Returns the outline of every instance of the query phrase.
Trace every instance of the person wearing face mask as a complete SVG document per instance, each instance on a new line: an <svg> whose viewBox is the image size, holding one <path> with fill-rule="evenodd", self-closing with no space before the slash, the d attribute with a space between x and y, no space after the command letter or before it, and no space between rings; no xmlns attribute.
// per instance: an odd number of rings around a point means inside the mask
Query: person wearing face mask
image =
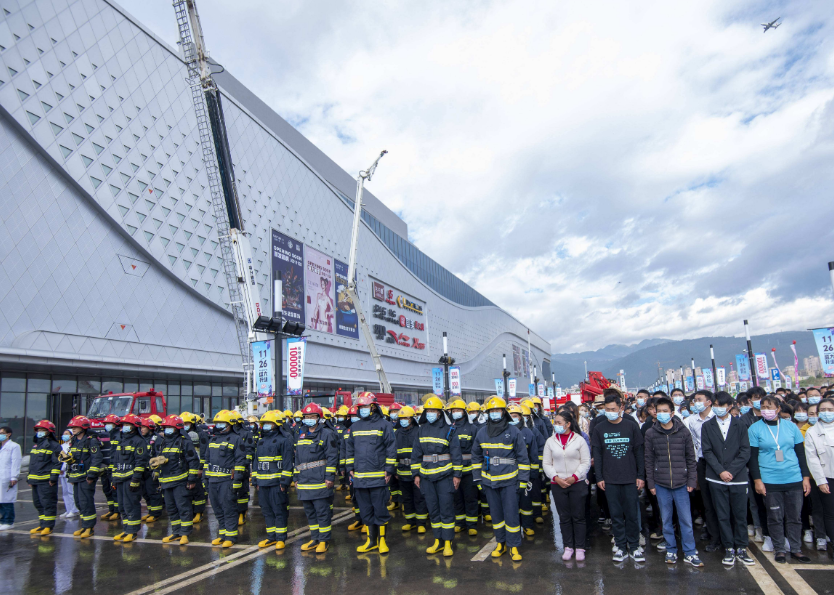
<svg viewBox="0 0 834 595"><path fill-rule="evenodd" d="M483 405L473 401L467 405L467 414L471 424L473 425L473 441L478 432L481 428L485 426L488 418ZM491 517L489 514L489 508L485 493L480 483L475 483L473 473L473 482L478 492L479 510L480 517L483 517L485 524L491 524Z"/></svg>
<svg viewBox="0 0 834 595"><path fill-rule="evenodd" d="M347 490L347 478L345 470L344 457L344 433L350 423L348 418L349 410L348 406L343 405L337 410L333 427L337 434L340 451L340 455L339 464L337 470L338 484L335 488L336 491L340 491Z"/></svg>
<svg viewBox="0 0 834 595"><path fill-rule="evenodd" d="M274 545L276 550L284 550L287 533L289 510L288 492L294 470L294 446L292 433L283 429L283 414L276 410L269 410L261 418L261 431L255 450L253 461L253 483L256 487L265 522L267 537L258 543L259 547L264 548Z"/></svg>
<svg viewBox="0 0 834 595"><path fill-rule="evenodd" d="M297 490L310 526L310 539L300 547L302 551L314 550L319 554L327 551L331 537L332 504L334 497L334 487L339 456L338 436L330 423L324 420L321 407L315 403L310 403L302 409L303 418L302 422L303 428L296 438L295 445L295 469L294 474Z"/></svg>
<svg viewBox="0 0 834 595"><path fill-rule="evenodd" d="M241 437L245 456L244 470L240 477L235 479L232 486L235 493L238 515L238 526L243 525L246 521L249 503L250 493L251 464L255 446L254 435L252 429L248 427L244 427L244 420L240 412L235 409L230 411L232 431Z"/></svg>
<svg viewBox="0 0 834 595"><path fill-rule="evenodd" d="M397 465L396 472L402 494L403 513L406 523L402 527L402 532L409 532L416 527L418 535L426 533L426 525L428 518L428 509L421 491L414 483L414 474L412 470L412 452L414 443L418 433L419 427L415 419L415 412L413 408L406 406L399 411L398 426L395 432L395 443L397 455Z"/></svg>
<svg viewBox="0 0 834 595"><path fill-rule="evenodd" d="M483 425L479 419L481 411L481 405L475 401L469 402L466 407L466 414L469 421L474 427L476 432Z"/></svg>
<svg viewBox="0 0 834 595"><path fill-rule="evenodd" d="M141 500L144 475L149 469L150 451L148 441L142 437L139 429L143 420L135 414L129 414L121 418L122 434L118 446L111 452L112 477L117 490L122 520L122 532L114 537L114 541L127 543L135 540L141 524Z"/></svg>
<svg viewBox="0 0 834 595"><path fill-rule="evenodd" d="M396 474L389 480L389 494L391 499L387 506L388 510L392 511L400 508L402 492L399 485L398 479ZM388 420L391 424L392 431L396 432L398 415L402 405L395 402L390 408L382 406L383 417Z"/></svg>
<svg viewBox="0 0 834 595"><path fill-rule="evenodd" d="M395 437L389 422L383 418L375 395L365 391L356 397L360 420L353 424L346 445L346 467L349 473L354 487L355 501L358 506L363 523L367 528L367 542L357 548L357 552L364 553L377 550L381 553L387 553L389 549L385 540L386 525L392 517L387 509L388 491L388 483L396 471L397 458Z"/></svg>
<svg viewBox="0 0 834 595"><path fill-rule="evenodd" d="M165 544L178 540L180 545L186 545L193 528L193 509L191 493L195 488L199 480L200 460L191 439L184 430L184 422L180 416L168 415L161 423L162 437L154 441L149 466L158 477L158 481L164 492L164 500L168 515L171 533L162 539Z"/></svg>
<svg viewBox="0 0 834 595"><path fill-rule="evenodd" d="M83 416L74 416L68 424L68 428L73 435L70 445L69 451L62 456L62 461L67 463L67 473L68 481L73 484L73 493L76 506L80 510L81 528L73 532L74 537L87 538L93 535L97 517L95 507L94 496L96 482L103 469L102 465L103 457L99 440L95 435L88 432L91 426L90 420Z"/></svg>
<svg viewBox="0 0 834 595"><path fill-rule="evenodd" d="M533 425L532 411L527 406L516 403L511 403L506 407L511 419L510 424L519 429L526 446L530 467L531 484L532 488L521 490L519 494L519 510L521 527L525 536L531 537L535 535L534 526L534 515L539 515L539 510L533 502L540 499L537 482L535 480L539 471L539 453L544 449L540 444L540 437Z"/></svg>
<svg viewBox="0 0 834 595"><path fill-rule="evenodd" d="M347 440L350 434L350 427L360 420L358 409L355 405L349 408L348 416L345 423L347 428L344 432L340 444L340 461L348 486L349 492L345 497L346 502L353 502L354 522L348 526L348 531L356 531L364 528L359 511L357 503L356 505L354 487L347 470L346 461Z"/></svg>
<svg viewBox="0 0 834 595"><path fill-rule="evenodd" d="M447 404L446 408L456 432L460 445L463 464L460 486L454 493L455 507L455 533L467 530L469 536L477 536L477 528L479 508L479 492L473 481L471 459L471 446L478 428L470 422L466 410L466 405L462 399L458 398Z"/></svg>
<svg viewBox="0 0 834 595"><path fill-rule="evenodd" d="M239 532L236 496L233 485L235 481L241 481L245 472L246 452L242 437L232 430L232 411L221 410L214 417L214 430L209 442L203 462L204 475L207 479L208 490L213 512L216 519L219 535L211 541L212 545L228 548L236 543Z"/></svg>
<svg viewBox="0 0 834 595"><path fill-rule="evenodd" d="M792 560L802 562L811 560L801 552L801 512L803 493L807 496L810 492L809 472L806 462L806 453L801 432L789 421L780 418L781 402L777 397L768 395L761 399L761 411L762 419L751 426L748 431L751 449L750 470L756 490L764 499L770 543L766 541L767 551L775 551L775 562L786 563L786 538L788 542Z"/></svg>
<svg viewBox="0 0 834 595"><path fill-rule="evenodd" d="M101 449L103 457L102 464L103 471L100 476L102 489L106 499L109 510L100 516L101 520L114 522L120 519L118 504L117 490L112 482L111 455L116 446L118 446L121 432L121 425L120 418L113 414L109 414L104 418L105 430L108 440L101 440Z"/></svg>
<svg viewBox="0 0 834 595"><path fill-rule="evenodd" d="M524 439L520 430L510 423L511 419L506 410L507 403L499 396L491 396L485 404L489 420L478 432L472 447L473 480L481 483L489 504L489 510L493 524L493 531L497 544L490 556L497 558L508 552L512 561L522 561L519 549L521 542L521 533L519 503L519 492L531 489L530 476L530 464Z"/></svg>
<svg viewBox="0 0 834 595"><path fill-rule="evenodd" d="M181 413L180 417L183 421L183 430L190 439L200 461L197 474L198 475L194 488L188 491L188 495L191 499L192 511L192 523L196 524L202 521L206 506L207 498L206 479L203 475L203 462L210 438L209 433L199 426L197 415L186 411Z"/></svg>
<svg viewBox="0 0 834 595"><path fill-rule="evenodd" d="M12 440L12 428L3 425L0 429L0 531L6 531L14 528L15 514L15 503L17 499L18 485L22 456L20 444Z"/></svg>
<svg viewBox="0 0 834 595"><path fill-rule="evenodd" d="M672 401L675 406L675 415L682 418L682 414L680 408L684 403L685 399L685 395L684 391L680 388L675 388L671 391L670 396Z"/></svg>
<svg viewBox="0 0 834 595"><path fill-rule="evenodd" d="M748 428L761 419L761 411L760 413L762 399L767 395L766 391L761 387L757 386L748 389L747 394L749 401L750 409L747 413L742 415L742 419Z"/></svg>
<svg viewBox="0 0 834 595"><path fill-rule="evenodd" d="M424 408L419 427L412 449L411 464L415 485L423 493L429 513L429 518L435 539L434 544L425 550L427 554L436 554L442 550L443 555L448 557L454 554L452 543L455 530L454 495L460 484L463 464L460 445L456 427L448 423L443 412L443 402L435 394L424 395Z"/></svg>
<svg viewBox="0 0 834 595"><path fill-rule="evenodd" d="M164 505L163 496L157 476L148 466L142 475L141 486L141 499L144 499L146 503L148 514L141 517L141 521L147 523L153 523L161 516ZM153 453L155 443L158 437L157 434L159 427L156 421L150 417L141 418L141 425L139 428L139 434L145 440L149 453Z"/></svg>
<svg viewBox="0 0 834 595"><path fill-rule="evenodd" d="M702 425L701 436L703 458L706 462L706 477L707 485L716 514L722 547L725 553L722 563L727 566L733 566L736 561L746 565L752 565L756 562L747 553L749 534L746 526L748 497L747 492L749 481L747 468L750 457L750 447L748 433L743 422L728 413L734 401L728 393L721 391L715 394L714 417Z"/></svg>
<svg viewBox="0 0 834 595"><path fill-rule="evenodd" d="M29 472L27 476L27 482L32 488L33 503L39 514L39 523L38 527L31 529L29 533L45 536L53 532L57 513L57 494L61 463L58 455L63 451L55 436L55 427L53 423L47 420L41 420L34 427L35 433L35 443L30 451Z"/></svg>
<svg viewBox="0 0 834 595"><path fill-rule="evenodd" d="M537 457L539 461L543 459L543 453L544 445L550 433L548 433L552 425L546 425L543 420L535 414L535 402L529 398L521 401L521 406L527 408L529 412L527 416L530 422L529 426L536 435L535 440L538 450ZM530 480L532 484L532 509L534 513L534 519L536 523L540 524L544 523L543 515L546 508L543 504L542 492L545 488L545 482L538 467L534 472L531 468Z"/></svg>
<svg viewBox="0 0 834 595"><path fill-rule="evenodd" d="M67 464L61 461L60 484L65 508L65 512L61 514L61 518L72 519L77 519L81 514L75 504L73 492L73 484L69 483L67 476ZM72 438L72 434L69 430L65 430L61 437L61 447L64 458L69 451ZM63 457L60 453L58 457Z"/></svg>
<svg viewBox="0 0 834 595"><path fill-rule="evenodd" d="M691 433L696 454L698 487L693 494L692 503L694 508L705 521L704 529L701 533L701 539L709 541L705 549L708 552L721 550L721 545L717 517L713 506L710 492L707 488L706 473L706 462L703 458L703 452L701 444L701 431L704 423L713 417L712 408L714 394L708 390L699 390L693 396L690 406L692 415L685 420L685 424Z"/></svg>
<svg viewBox="0 0 834 595"><path fill-rule="evenodd" d="M831 489L832 481L828 476L834 475L834 471L828 471L834 463L834 400L827 398L818 403L808 406L809 420L816 419L813 424L809 423L805 433L805 447L807 463L812 476L811 504L814 523L814 535L817 550L825 552L828 548L826 536L834 535L834 509L832 509Z"/></svg>

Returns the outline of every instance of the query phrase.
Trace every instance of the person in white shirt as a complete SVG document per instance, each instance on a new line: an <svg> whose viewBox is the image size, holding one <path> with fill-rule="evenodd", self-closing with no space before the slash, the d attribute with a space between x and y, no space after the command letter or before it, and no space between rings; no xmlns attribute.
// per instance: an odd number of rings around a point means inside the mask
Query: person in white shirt
<svg viewBox="0 0 834 595"><path fill-rule="evenodd" d="M826 534L830 536L834 535L834 492L831 488L834 478L834 399L824 398L817 407L818 421L806 430L804 445L808 467L820 493Z"/></svg>
<svg viewBox="0 0 834 595"><path fill-rule="evenodd" d="M74 519L80 516L80 512L76 506L74 500L73 484L69 483L66 476L67 464L65 463L61 467L60 480L62 495L66 511L60 516L63 518ZM62 435L61 444L62 451L65 453L69 451L72 435L69 430L65 430Z"/></svg>
<svg viewBox="0 0 834 595"><path fill-rule="evenodd" d="M20 445L12 440L12 429L8 427L0 427L0 530L8 530L14 527L15 513L14 509L18 490L17 484L20 471L22 455Z"/></svg>
<svg viewBox="0 0 834 595"><path fill-rule="evenodd" d="M698 490L693 494L694 505L700 512L705 522L705 532L702 532L701 538L710 541L704 550L708 552L717 551L721 549L718 521L706 479L706 462L703 457L703 451L701 437L703 424L714 416L712 409L714 398L713 392L706 390L698 390L693 397L692 404L692 414L684 422L691 432L695 449L697 462Z"/></svg>

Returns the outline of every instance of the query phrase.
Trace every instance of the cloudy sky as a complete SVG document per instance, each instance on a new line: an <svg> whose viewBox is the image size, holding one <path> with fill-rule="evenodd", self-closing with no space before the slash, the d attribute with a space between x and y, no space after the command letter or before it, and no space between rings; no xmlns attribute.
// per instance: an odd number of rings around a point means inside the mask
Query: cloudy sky
<svg viewBox="0 0 834 595"><path fill-rule="evenodd" d="M383 147L390 151L369 187L409 223L410 241L550 341L557 354L658 337L672 339L741 334L747 317L755 334L834 324L834 301L826 263L834 258L834 34L834 3L825 0L794 2L724 0L560 3L525 1L426 2L261 0L198 0L206 38L213 57L350 173L366 167ZM173 46L178 37L169 0L121 0L121 5ZM780 16L785 24L764 34L760 23Z"/></svg>

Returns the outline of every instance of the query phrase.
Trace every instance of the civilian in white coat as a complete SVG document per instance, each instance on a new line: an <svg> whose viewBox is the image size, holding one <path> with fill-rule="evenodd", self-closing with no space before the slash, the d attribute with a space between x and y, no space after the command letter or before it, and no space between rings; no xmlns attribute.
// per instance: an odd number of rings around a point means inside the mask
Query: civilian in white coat
<svg viewBox="0 0 834 595"><path fill-rule="evenodd" d="M20 445L11 440L12 429L8 427L0 427L0 531L10 529L14 527L15 513L14 507L17 497L17 484L20 471L22 455Z"/></svg>
<svg viewBox="0 0 834 595"><path fill-rule="evenodd" d="M66 511L61 516L62 518L73 519L80 517L80 513L74 502L73 484L69 483L66 475L67 465L65 462L61 467L60 480L62 496ZM72 435L68 429L62 434L61 443L62 451L65 453L69 451Z"/></svg>

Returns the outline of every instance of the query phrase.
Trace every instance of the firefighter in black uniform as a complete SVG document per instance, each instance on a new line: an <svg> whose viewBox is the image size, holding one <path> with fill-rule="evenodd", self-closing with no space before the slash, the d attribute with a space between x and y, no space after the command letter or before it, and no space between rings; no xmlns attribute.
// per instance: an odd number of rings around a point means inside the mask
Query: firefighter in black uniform
<svg viewBox="0 0 834 595"><path fill-rule="evenodd" d="M188 412L182 412L180 415L184 425L183 430L191 439L194 447L200 459L200 463L198 477L194 489L188 491L192 502L193 523L199 523L202 519L206 507L207 497L207 493L202 461L205 459L205 452L208 446L210 437L207 431L198 424L198 418L195 414Z"/></svg>
<svg viewBox="0 0 834 595"><path fill-rule="evenodd" d="M123 531L114 537L115 541L127 543L135 540L141 524L141 492L143 477L148 468L148 462L150 457L148 441L140 435L138 428L141 424L141 418L133 414L129 414L121 418L122 428L122 434L119 444L111 454L112 477L117 489L121 511Z"/></svg>
<svg viewBox="0 0 834 595"><path fill-rule="evenodd" d="M39 514L39 527L30 530L30 534L48 535L53 532L57 513L57 503L58 483L62 464L58 456L63 452L55 434L55 425L47 420L42 420L34 426L36 432L34 445L30 452L29 471L26 482L32 487L33 502Z"/></svg>
<svg viewBox="0 0 834 595"><path fill-rule="evenodd" d="M473 440L478 431L486 424L483 420L486 415L481 405L474 401L467 404L467 417L470 423L473 427ZM484 523L490 523L491 519L485 493L480 482L474 482L474 473L473 476L473 481L478 492L479 508L479 513L484 519Z"/></svg>
<svg viewBox="0 0 834 595"><path fill-rule="evenodd" d="M352 425L359 421L358 407L352 406L349 410L348 426L343 433L340 445L340 460L344 474L347 479L349 492L345 497L346 502L352 502L352 507L354 515L354 522L348 526L348 531L367 530L363 524L358 505L355 499L355 492L353 482L347 470L346 460L347 458L347 441L350 435Z"/></svg>
<svg viewBox="0 0 834 595"><path fill-rule="evenodd" d="M512 419L510 423L520 430L526 444L530 467L531 484L534 488L530 490L525 489L519 496L519 509L521 526L525 536L532 536L536 533L533 528L534 524L534 515L538 515L538 509L536 509L533 501L538 499L539 492L535 491L536 483L534 479L538 472L540 459L538 454L541 450L539 433L534 429L531 417L531 411L527 406L516 403L509 403L507 410Z"/></svg>
<svg viewBox="0 0 834 595"><path fill-rule="evenodd" d="M159 482L155 472L147 467L142 476L141 497L145 500L147 508L148 514L141 517L141 521L148 523L152 523L160 517L164 506L163 497ZM156 421L150 417L141 418L141 426L139 429L140 436L145 440L148 447L148 452L153 454L155 442L158 438L157 434L158 428Z"/></svg>
<svg viewBox="0 0 834 595"><path fill-rule="evenodd" d="M108 440L101 440L101 448L103 456L103 470L100 476L102 489L106 499L109 510L100 516L101 520L112 521L118 521L120 517L119 514L117 492L111 480L111 454L113 449L118 445L121 431L121 425L120 418L113 414L109 414L104 418L105 430Z"/></svg>
<svg viewBox="0 0 834 595"><path fill-rule="evenodd" d="M466 405L462 399L457 398L446 405L446 409L456 430L460 446L463 465L460 485L454 494L455 518L455 533L461 532L468 529L468 535L476 537L479 512L479 492L473 480L471 458L471 447L478 428L469 421L466 409Z"/></svg>
<svg viewBox="0 0 834 595"><path fill-rule="evenodd" d="M321 407L313 402L302 408L303 418L301 432L296 436L294 477L299 498L303 504L310 528L310 540L301 546L302 551L314 550L319 554L327 551L331 537L332 504L334 497L334 486L339 456L339 447L337 434L330 424L324 420Z"/></svg>
<svg viewBox="0 0 834 595"><path fill-rule="evenodd" d="M73 434L69 451L58 456L62 462L67 464L67 476L68 482L73 484L73 495L76 506L80 510L81 528L73 532L74 536L85 538L93 535L97 516L94 501L95 485L102 470L102 455L100 442L96 436L89 433L91 425L90 420L83 416L74 416L67 425Z"/></svg>
<svg viewBox="0 0 834 595"><path fill-rule="evenodd" d="M407 523L402 526L402 531L406 532L410 531L416 527L418 534L425 534L428 517L428 511L421 490L414 485L414 475L411 468L412 462L412 448L419 429L413 407L405 406L399 410L398 421L398 426L395 431L395 441L397 452L397 474L402 494L402 502L404 517Z"/></svg>
<svg viewBox="0 0 834 595"><path fill-rule="evenodd" d="M352 425L346 446L346 467L351 476L356 500L363 523L367 527L368 538L365 544L357 548L357 552L364 553L377 549L381 553L387 553L389 549L385 540L385 526L392 517L387 509L388 491L388 483L396 471L396 444L390 422L383 418L375 397L372 393L365 392L358 395L357 402L360 420Z"/></svg>
<svg viewBox="0 0 834 595"><path fill-rule="evenodd" d="M148 462L158 475L160 484L165 494L164 499L172 532L161 541L167 544L179 538L179 545L186 545L193 528L193 516L191 492L199 481L200 460L190 437L184 431L184 424L181 417L174 415L169 415L162 421L163 437L155 440L153 447L153 458Z"/></svg>
<svg viewBox="0 0 834 595"><path fill-rule="evenodd" d="M256 445L252 471L253 480L259 495L259 500L265 521L267 537L258 544L261 548L275 545L276 550L284 549L287 533L289 499L287 493L292 480L294 467L293 436L291 431L283 427L283 414L276 410L269 410L262 416L260 437Z"/></svg>
<svg viewBox="0 0 834 595"><path fill-rule="evenodd" d="M341 491L347 489L347 477L344 468L344 458L343 454L344 432L349 426L349 422L348 418L349 410L347 406L343 405L336 412L335 422L333 425L337 433L340 450L340 456L339 465L337 469L338 484L335 489Z"/></svg>
<svg viewBox="0 0 834 595"><path fill-rule="evenodd" d="M512 561L520 561L522 557L518 549L521 544L521 533L519 507L519 494L533 486L529 483L530 469L526 443L519 429L509 423L511 419L506 410L506 403L501 397L493 396L485 404L488 414L488 420L485 426L479 430L472 447L472 460L474 480L482 483L488 499L494 534L497 544L491 555L497 558L509 550Z"/></svg>
<svg viewBox="0 0 834 595"><path fill-rule="evenodd" d="M396 473L389 481L389 488L391 500L388 506L389 511L395 510L399 508L402 500L402 491ZM383 406L383 412L389 420L391 424L392 430L396 432L398 425L398 421L399 413L402 407L400 403L395 402L386 410Z"/></svg>
<svg viewBox="0 0 834 595"><path fill-rule="evenodd" d="M236 410L231 410L232 431L238 434L241 438L245 454L244 472L240 479L236 478L233 484L237 506L238 518L238 525L243 525L246 521L246 516L248 511L250 494L251 464L254 452L255 444L253 433L250 429L244 426L244 421L242 415Z"/></svg>
<svg viewBox="0 0 834 595"><path fill-rule="evenodd" d="M207 448L203 464L204 474L207 478L212 508L217 521L219 536L211 541L212 545L221 545L225 548L229 548L236 543L238 535L238 523L237 500L233 484L242 481L245 473L246 451L243 438L232 430L232 412L222 409L214 417L215 429Z"/></svg>

